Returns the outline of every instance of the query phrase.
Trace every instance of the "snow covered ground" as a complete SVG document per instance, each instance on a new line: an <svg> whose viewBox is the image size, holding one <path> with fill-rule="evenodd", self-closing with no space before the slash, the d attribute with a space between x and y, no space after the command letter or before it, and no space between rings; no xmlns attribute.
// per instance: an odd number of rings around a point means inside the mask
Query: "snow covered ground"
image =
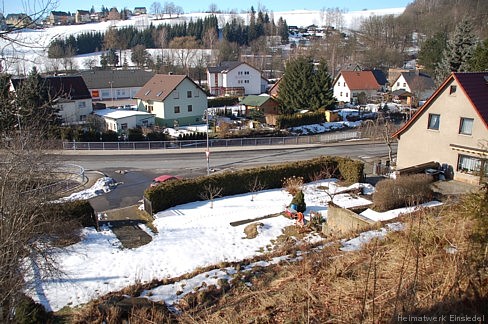
<svg viewBox="0 0 488 324"><path fill-rule="evenodd" d="M138 28L146 28L152 25L166 24L170 23L175 24L206 17L208 13L188 13L174 19L155 20L153 16L147 15L134 16L124 21L115 21L65 26L56 26L43 29L28 30L8 35L17 41L11 44L0 38L0 48L2 56L1 64L3 70L13 74L27 74L35 65L40 72L44 72L56 62L47 58L47 48L52 40L59 38L64 39L70 36L90 32L104 32L110 28L121 28L127 26L134 26ZM324 25L324 14L319 11L303 10L272 13L276 23L281 16L290 25L305 27L313 24ZM359 28L361 21L369 17L379 15L400 15L406 8L392 8L388 9L368 10L345 12L344 17L344 27L352 29ZM76 68L86 68L86 61L93 58L98 64L101 52L75 56L73 61ZM237 15L230 14L217 14L221 27ZM133 65L130 59L130 50L121 54L127 59L129 65ZM236 14L242 17L244 21L248 21L248 13ZM209 54L209 50L204 49L196 56L201 57L204 53ZM149 49L151 54L161 50Z"/></svg>
<svg viewBox="0 0 488 324"><path fill-rule="evenodd" d="M153 238L149 244L133 249L124 248L111 230L107 227L98 232L93 228L84 228L81 242L57 251L54 256L63 274L61 278L53 278L43 273L39 273L34 265L27 271L26 277L31 283L29 294L48 309L55 311L67 306L74 306L86 303L95 298L139 282L148 282L154 279L173 278L192 271L200 267L211 266L223 261L239 261L261 255L271 248L275 239L280 236L285 227L294 225L294 221L281 216L259 220L263 225L259 230L259 235L253 239L246 239L243 230L246 225L232 226L231 222L256 218L282 212L291 201L292 196L282 189L275 189L214 199L212 209L210 201L199 201L176 206L156 214L154 224L158 231L157 235L143 227ZM367 199L353 199L345 191L352 188L363 187L363 192L371 193L375 190L370 184L356 184L347 188L336 185L335 180L331 179L305 184L304 191L307 208L305 216L307 221L312 210L327 218L327 203L330 199L324 190L327 186L334 197L335 204L345 207L364 206L371 202ZM142 294L153 300L164 301L170 306L194 288L202 286L202 282L214 285L218 279L226 279L237 270L231 268L215 270L171 285L158 287ZM342 243L345 250L353 250L372 237L384 236L389 230L398 230L398 226L372 233L362 234L362 238ZM108 183L104 187L102 180L91 189L100 194L100 187L109 188ZM306 240L314 242L321 240L319 235L311 235ZM266 266L266 261L250 265L247 269L257 266ZM284 256L268 261L272 263L291 256ZM90 196L87 189L80 197L85 198ZM111 178L102 178L109 183ZM394 214L398 215L401 211L397 210Z"/></svg>

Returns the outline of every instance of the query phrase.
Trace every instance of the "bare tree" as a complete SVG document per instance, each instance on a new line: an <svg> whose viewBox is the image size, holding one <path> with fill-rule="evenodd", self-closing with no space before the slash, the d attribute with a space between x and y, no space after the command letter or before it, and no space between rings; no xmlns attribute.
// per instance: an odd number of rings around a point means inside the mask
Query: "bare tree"
<svg viewBox="0 0 488 324"><path fill-rule="evenodd" d="M217 4L213 3L212 2L209 6L208 11L210 13L214 13L212 14L218 13L218 8Z"/></svg>
<svg viewBox="0 0 488 324"><path fill-rule="evenodd" d="M213 203L215 198L220 197L222 192L223 188L215 186L211 184L207 184L205 185L204 186L204 191L200 194L200 198L211 201L210 202L210 208L213 208Z"/></svg>
<svg viewBox="0 0 488 324"><path fill-rule="evenodd" d="M160 2L153 2L151 5L150 9L152 13L153 14L155 15L156 19L162 19L163 17L163 11L162 6Z"/></svg>
<svg viewBox="0 0 488 324"><path fill-rule="evenodd" d="M249 192L253 193L252 194L251 197L251 201L254 201L255 195L256 193L265 189L266 187L260 180L257 176L254 179L249 182L248 187Z"/></svg>
<svg viewBox="0 0 488 324"><path fill-rule="evenodd" d="M163 12L169 16L171 18L173 14L175 14L176 5L172 2L165 2Z"/></svg>
<svg viewBox="0 0 488 324"><path fill-rule="evenodd" d="M185 70L188 75L190 67L195 64L194 63L197 52L199 48L199 45L195 37L186 36L184 37L177 37L172 40L169 45L170 48L173 49L172 53L174 55L178 65Z"/></svg>

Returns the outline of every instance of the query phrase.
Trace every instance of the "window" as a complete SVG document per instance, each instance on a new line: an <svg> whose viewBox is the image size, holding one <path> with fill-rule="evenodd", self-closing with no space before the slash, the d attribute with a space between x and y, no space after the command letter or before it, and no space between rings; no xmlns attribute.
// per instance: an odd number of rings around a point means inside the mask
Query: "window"
<svg viewBox="0 0 488 324"><path fill-rule="evenodd" d="M147 105L146 108L147 112L152 113L153 111L153 106L151 105Z"/></svg>
<svg viewBox="0 0 488 324"><path fill-rule="evenodd" d="M174 109L174 113L177 113L175 114L180 113L180 107L179 106L175 106Z"/></svg>
<svg viewBox="0 0 488 324"><path fill-rule="evenodd" d="M450 88L449 94L452 95L457 91L457 86L455 85L451 85Z"/></svg>
<svg viewBox="0 0 488 324"><path fill-rule="evenodd" d="M249 83L249 80L244 80L244 83Z"/></svg>
<svg viewBox="0 0 488 324"><path fill-rule="evenodd" d="M350 93L346 92L345 96L348 97L348 94Z"/></svg>
<svg viewBox="0 0 488 324"><path fill-rule="evenodd" d="M59 105L58 106L59 111L63 111L63 105L61 104Z"/></svg>
<svg viewBox="0 0 488 324"><path fill-rule="evenodd" d="M399 87L400 86L400 82L397 82L397 87Z"/></svg>
<svg viewBox="0 0 488 324"><path fill-rule="evenodd" d="M128 124L126 123L122 123L121 126L122 131L123 130L127 130L128 128Z"/></svg>
<svg viewBox="0 0 488 324"><path fill-rule="evenodd" d="M459 130L459 134L468 135L472 135L472 131L474 120L475 119L469 118L461 118L460 123Z"/></svg>
<svg viewBox="0 0 488 324"><path fill-rule="evenodd" d="M439 130L440 119L440 115L438 114L429 114L429 120L428 129L437 130Z"/></svg>
<svg viewBox="0 0 488 324"><path fill-rule="evenodd" d="M179 99L179 92L178 91L174 91L173 94L173 98L175 99Z"/></svg>
<svg viewBox="0 0 488 324"><path fill-rule="evenodd" d="M340 83L341 84L339 81L337 85L340 87Z"/></svg>
<svg viewBox="0 0 488 324"><path fill-rule="evenodd" d="M340 92L340 96L343 96L343 92Z"/></svg>
<svg viewBox="0 0 488 324"><path fill-rule="evenodd" d="M480 171L483 170L484 176L488 176L488 165L487 160L483 160L475 157L464 155L459 155L458 160L458 162L457 171L464 172L477 175L480 175Z"/></svg>
<svg viewBox="0 0 488 324"><path fill-rule="evenodd" d="M198 88L194 93L194 97L199 97L199 93Z"/></svg>
<svg viewBox="0 0 488 324"><path fill-rule="evenodd" d="M403 86L404 87L406 87L406 83L404 81Z"/></svg>
<svg viewBox="0 0 488 324"><path fill-rule="evenodd" d="M192 98L192 91L187 91L187 98Z"/></svg>
<svg viewBox="0 0 488 324"><path fill-rule="evenodd" d="M81 108L85 108L86 106L86 102L82 101L78 103L78 107Z"/></svg>
<svg viewBox="0 0 488 324"><path fill-rule="evenodd" d="M80 121L85 121L86 119L86 115L80 115Z"/></svg>
<svg viewBox="0 0 488 324"><path fill-rule="evenodd" d="M192 112L192 105L188 105L188 112Z"/></svg>

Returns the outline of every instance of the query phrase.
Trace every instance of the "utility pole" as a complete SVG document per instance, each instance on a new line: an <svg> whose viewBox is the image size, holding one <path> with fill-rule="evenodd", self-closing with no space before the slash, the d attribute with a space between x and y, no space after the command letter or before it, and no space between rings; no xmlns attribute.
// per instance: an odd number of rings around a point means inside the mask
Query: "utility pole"
<svg viewBox="0 0 488 324"><path fill-rule="evenodd" d="M210 172L210 167L209 158L210 154L209 147L209 118L208 107L205 111L206 127L206 154L207 172L207 176L209 176Z"/></svg>

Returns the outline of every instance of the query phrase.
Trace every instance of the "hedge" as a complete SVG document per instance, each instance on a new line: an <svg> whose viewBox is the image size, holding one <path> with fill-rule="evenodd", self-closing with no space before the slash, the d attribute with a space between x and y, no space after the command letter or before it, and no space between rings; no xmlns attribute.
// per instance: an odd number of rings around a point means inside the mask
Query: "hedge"
<svg viewBox="0 0 488 324"><path fill-rule="evenodd" d="M211 175L177 181L163 183L155 187L148 188L144 193L145 198L151 202L153 214L174 206L195 201L204 200L201 196L209 186L222 189L220 196L227 196L252 192L251 185L257 179L264 188L269 189L281 188L283 180L292 176L303 177L304 182L312 182L318 178L335 177L349 184L362 181L364 163L347 158L322 156L314 159L288 163L272 166L266 166L236 171L228 171Z"/></svg>
<svg viewBox="0 0 488 324"><path fill-rule="evenodd" d="M286 129L292 127L297 127L305 125L318 124L324 123L326 120L325 113L321 111L317 112L311 112L303 114L286 115L282 115L277 118L277 127L280 129Z"/></svg>

